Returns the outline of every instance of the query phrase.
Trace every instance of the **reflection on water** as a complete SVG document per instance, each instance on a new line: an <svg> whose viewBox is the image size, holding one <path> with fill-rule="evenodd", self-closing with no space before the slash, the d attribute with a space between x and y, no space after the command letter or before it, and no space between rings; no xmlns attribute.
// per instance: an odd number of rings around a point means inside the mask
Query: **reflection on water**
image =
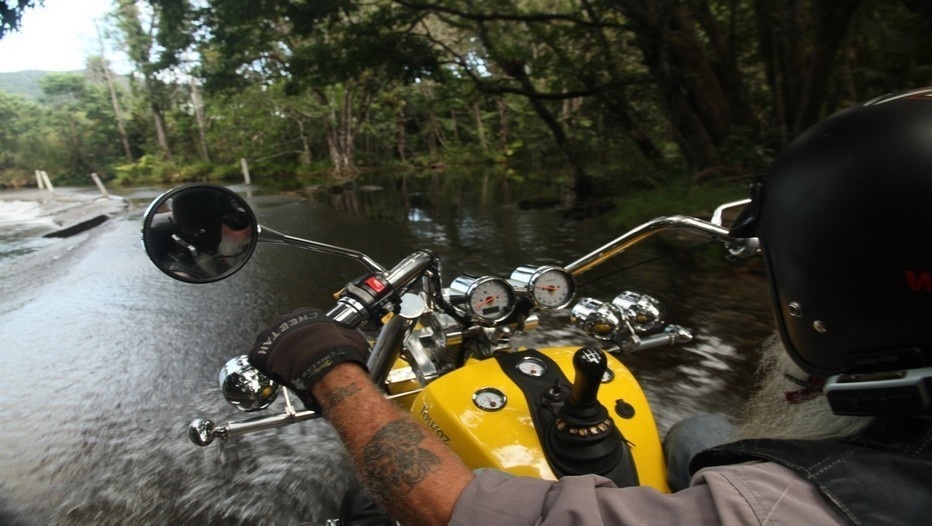
<svg viewBox="0 0 932 526"><path fill-rule="evenodd" d="M0 421L0 508L0 521L15 516L27 524L213 523L218 524L314 522L335 514L339 496L351 480L342 451L328 425L313 422L197 448L185 439L186 424L199 415L220 421L241 416L219 397L216 374L229 357L244 353L268 320L297 306L332 304L332 293L365 271L358 263L280 246L261 245L244 271L221 283L191 286L170 280L150 265L138 241L142 207L157 193L153 188L123 192L138 206L127 221L111 221L84 235L81 245L48 265L69 265L71 270L23 284L25 299L0 307L4 398ZM493 177L473 182L440 176L406 181L407 193L392 178L363 180L358 188L335 192L269 193L257 187L235 187L256 209L259 223L288 234L361 250L388 267L416 248L431 249L443 258L446 283L461 272L505 275L520 264L566 264L620 233L608 231L603 219L565 221L555 210L522 210L510 196L528 196L534 185ZM670 320L695 329L697 340L685 348L648 351L625 359L644 384L663 429L682 416L705 411L731 411L747 393L757 343L770 327L764 284L756 274L695 269L699 260L652 246L632 252L615 270L662 255L658 261L612 274L580 291L606 301L626 288L654 294L666 303ZM543 318L540 330L522 337L531 345L582 343L582 335L567 326L564 313Z"/></svg>

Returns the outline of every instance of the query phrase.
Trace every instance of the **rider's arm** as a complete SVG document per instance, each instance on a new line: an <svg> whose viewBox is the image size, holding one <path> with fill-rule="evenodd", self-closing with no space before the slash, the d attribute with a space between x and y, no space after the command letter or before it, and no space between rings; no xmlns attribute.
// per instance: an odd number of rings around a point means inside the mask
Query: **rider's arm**
<svg viewBox="0 0 932 526"><path fill-rule="evenodd" d="M446 524L450 519L455 502L463 489L475 476L439 439L428 433L385 397L369 379L365 371L356 364L345 363L337 366L312 387L312 393L320 405L326 417L338 432L356 467L357 474L371 495L391 516L405 524Z"/></svg>
<svg viewBox="0 0 932 526"><path fill-rule="evenodd" d="M451 522L452 526L468 526L480 524L506 524L510 526L578 526L610 524L614 526L637 526L659 524L719 525L724 524L812 524L829 525L848 523L820 493L818 489L788 469L771 462L754 462L706 469L695 476L690 487L673 494L664 494L647 486L618 488L607 479L595 475L567 476L556 482L524 477L514 477L495 471L485 471L467 486L457 502Z"/></svg>

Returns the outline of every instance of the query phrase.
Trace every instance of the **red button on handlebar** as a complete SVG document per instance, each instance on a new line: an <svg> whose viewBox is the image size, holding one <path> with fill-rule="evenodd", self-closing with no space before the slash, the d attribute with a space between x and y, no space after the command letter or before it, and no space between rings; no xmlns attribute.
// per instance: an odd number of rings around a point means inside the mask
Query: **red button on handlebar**
<svg viewBox="0 0 932 526"><path fill-rule="evenodd" d="M376 293L380 293L386 288L386 284L382 281L376 276L371 276L364 281L364 284L370 288Z"/></svg>

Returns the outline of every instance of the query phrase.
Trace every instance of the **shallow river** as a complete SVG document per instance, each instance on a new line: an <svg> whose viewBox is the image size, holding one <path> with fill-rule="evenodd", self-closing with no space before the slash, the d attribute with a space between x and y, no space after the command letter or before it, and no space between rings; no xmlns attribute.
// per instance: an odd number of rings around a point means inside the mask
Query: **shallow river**
<svg viewBox="0 0 932 526"><path fill-rule="evenodd" d="M4 296L0 303L0 361L4 395L0 420L0 523L23 524L235 524L316 522L334 515L341 492L350 482L343 453L327 423L313 422L197 448L185 438L186 425L197 415L220 421L241 416L222 399L216 387L216 374L227 358L245 353L268 319L301 305L330 306L333 292L365 270L356 263L283 247L261 245L247 268L224 282L192 286L171 280L150 265L139 243L139 226L145 204L159 193L157 188L116 190L134 204L129 214L52 247L43 244L24 257L39 258L34 272L8 273L14 255L0 262ZM415 248L430 248L443 258L446 283L461 272L507 276L519 264L566 264L623 232L625 226L608 227L603 219L566 220L554 209L524 210L515 203L534 186L495 177L470 182L439 177L410 182L404 193L390 179L341 193L303 191L282 193L255 187L235 187L256 209L260 223L284 233L361 250L388 268ZM667 304L669 320L694 329L697 341L683 347L650 351L625 360L643 382L662 430L683 416L706 411L731 412L747 393L758 343L770 327L765 285L756 270L709 267L708 248L652 242L625 255L594 284L586 273L581 294L608 300L626 288L654 294ZM582 344L580 333L565 328L565 315L542 319L542 327L527 337L530 343Z"/></svg>

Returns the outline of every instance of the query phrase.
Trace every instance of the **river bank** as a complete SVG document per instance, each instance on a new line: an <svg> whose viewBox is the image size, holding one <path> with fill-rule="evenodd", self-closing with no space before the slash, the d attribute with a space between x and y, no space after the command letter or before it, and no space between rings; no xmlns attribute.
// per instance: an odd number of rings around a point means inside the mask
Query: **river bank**
<svg viewBox="0 0 932 526"><path fill-rule="evenodd" d="M115 215L126 212L129 206L127 201L120 197L105 195L92 188L69 187L57 189L53 192L36 188L0 191L0 231L8 233L27 231L29 235L45 237L68 237L92 227Z"/></svg>
<svg viewBox="0 0 932 526"><path fill-rule="evenodd" d="M24 189L0 191L0 264L4 277L0 282L0 292L6 301L3 313L17 303L20 295L30 286L54 280L70 268L67 262L73 259L90 238L112 219L126 215L132 206L122 197L105 196L93 188L58 188L54 193L38 189Z"/></svg>

